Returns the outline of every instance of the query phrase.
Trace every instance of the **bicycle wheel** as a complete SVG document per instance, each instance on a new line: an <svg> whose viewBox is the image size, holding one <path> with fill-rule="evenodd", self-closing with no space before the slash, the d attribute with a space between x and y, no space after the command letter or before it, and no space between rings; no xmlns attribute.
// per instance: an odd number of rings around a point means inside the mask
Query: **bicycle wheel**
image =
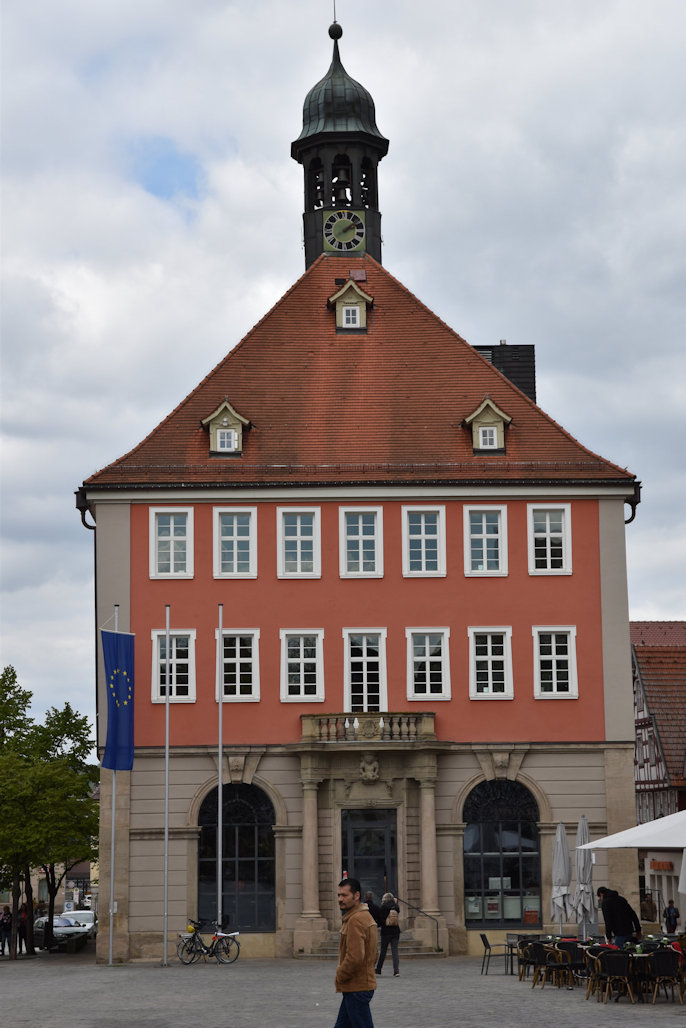
<svg viewBox="0 0 686 1028"><path fill-rule="evenodd" d="M194 939L181 939L177 946L177 956L183 964L190 964L196 960L199 955L194 944Z"/></svg>
<svg viewBox="0 0 686 1028"><path fill-rule="evenodd" d="M217 940L216 949L216 953L218 960L222 963L232 963L238 958L240 951L240 944L237 939L231 937Z"/></svg>

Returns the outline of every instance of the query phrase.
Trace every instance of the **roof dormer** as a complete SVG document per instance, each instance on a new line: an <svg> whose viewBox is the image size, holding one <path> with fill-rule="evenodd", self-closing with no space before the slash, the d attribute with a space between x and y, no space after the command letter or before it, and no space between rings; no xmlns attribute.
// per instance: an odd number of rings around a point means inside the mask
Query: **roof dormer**
<svg viewBox="0 0 686 1028"><path fill-rule="evenodd" d="M367 325L367 311L373 304L373 297L367 294L358 286L356 282L350 279L332 296L328 299L327 304L330 308L335 309L337 332L345 332L366 331Z"/></svg>
<svg viewBox="0 0 686 1028"><path fill-rule="evenodd" d="M475 411L464 420L465 427L471 428L474 453L484 454L491 453L501 454L505 453L505 431L513 419L497 407L488 394Z"/></svg>
<svg viewBox="0 0 686 1028"><path fill-rule="evenodd" d="M215 456L239 455L242 453L243 429L249 427L250 422L244 418L232 407L226 397L221 405L211 414L206 418L202 420L201 424L209 429L210 455Z"/></svg>

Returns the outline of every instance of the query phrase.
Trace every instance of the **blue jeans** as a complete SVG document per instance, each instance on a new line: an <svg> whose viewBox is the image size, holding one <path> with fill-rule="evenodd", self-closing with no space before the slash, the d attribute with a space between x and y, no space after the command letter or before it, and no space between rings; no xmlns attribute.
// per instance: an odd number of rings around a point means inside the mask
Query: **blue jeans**
<svg viewBox="0 0 686 1028"><path fill-rule="evenodd" d="M374 990L342 993L342 999L337 1020L334 1028L374 1028L370 1008L370 1003L374 994Z"/></svg>
<svg viewBox="0 0 686 1028"><path fill-rule="evenodd" d="M614 936L612 940L613 944L619 948L623 948L625 944L628 940L630 936Z"/></svg>

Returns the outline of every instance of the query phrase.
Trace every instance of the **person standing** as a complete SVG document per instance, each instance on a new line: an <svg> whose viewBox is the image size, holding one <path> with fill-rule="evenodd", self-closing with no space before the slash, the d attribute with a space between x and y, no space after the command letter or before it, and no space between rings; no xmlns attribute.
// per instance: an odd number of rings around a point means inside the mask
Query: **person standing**
<svg viewBox="0 0 686 1028"><path fill-rule="evenodd" d="M640 922L635 912L624 897L620 896L618 892L604 887L599 887L596 895L600 898L602 912L605 923L605 933L607 941L620 948L625 944L632 935L641 936L641 927Z"/></svg>
<svg viewBox="0 0 686 1028"><path fill-rule="evenodd" d="M335 984L336 992L343 993L335 1028L373 1028L370 1006L376 987L374 968L376 957L378 936L377 925L366 904L361 901L361 884L356 878L344 878L338 886L338 902L343 918L339 946L339 961L336 971Z"/></svg>
<svg viewBox="0 0 686 1028"><path fill-rule="evenodd" d="M397 899L392 893L388 892L382 896L382 903L379 909L379 922L381 926L381 944L379 956L375 970L376 975L381 975L383 965L389 944L391 948L394 977L399 975L399 939L400 933L399 922L399 907Z"/></svg>
<svg viewBox="0 0 686 1028"><path fill-rule="evenodd" d="M9 956L11 952L12 914L8 905L4 905L0 919L0 955L4 955L5 949L5 945L7 945L7 951Z"/></svg>
<svg viewBox="0 0 686 1028"><path fill-rule="evenodd" d="M668 904L663 913L663 917L665 921L666 929L667 934L675 934L680 914L678 909L675 905L673 899L669 899Z"/></svg>

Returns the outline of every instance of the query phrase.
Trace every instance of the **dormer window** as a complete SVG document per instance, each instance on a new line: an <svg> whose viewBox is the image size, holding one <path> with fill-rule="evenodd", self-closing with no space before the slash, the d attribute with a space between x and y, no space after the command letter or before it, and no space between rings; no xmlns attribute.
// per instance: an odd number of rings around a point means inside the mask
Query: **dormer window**
<svg viewBox="0 0 686 1028"><path fill-rule="evenodd" d="M209 432L209 448L211 456L241 455L243 447L243 433L250 425L249 421L240 415L231 405L226 398L215 411L202 421L203 427L207 427Z"/></svg>
<svg viewBox="0 0 686 1028"><path fill-rule="evenodd" d="M238 448L238 433L235 429L222 427L217 429L217 450L221 452L235 452Z"/></svg>
<svg viewBox="0 0 686 1028"><path fill-rule="evenodd" d="M373 298L364 292L355 281L351 278L332 296L328 300L328 306L335 310L337 332L353 332L366 331L367 325L367 311L373 304Z"/></svg>
<svg viewBox="0 0 686 1028"><path fill-rule="evenodd" d="M497 449L497 430L495 426L479 426L478 432L479 444L479 449Z"/></svg>
<svg viewBox="0 0 686 1028"><path fill-rule="evenodd" d="M513 419L499 408L488 395L475 411L464 420L464 426L471 429L473 449L474 453L505 454L505 431Z"/></svg>
<svg viewBox="0 0 686 1028"><path fill-rule="evenodd" d="M354 329L360 327L360 314L359 307L356 305L345 304L342 309L343 317L343 328Z"/></svg>

